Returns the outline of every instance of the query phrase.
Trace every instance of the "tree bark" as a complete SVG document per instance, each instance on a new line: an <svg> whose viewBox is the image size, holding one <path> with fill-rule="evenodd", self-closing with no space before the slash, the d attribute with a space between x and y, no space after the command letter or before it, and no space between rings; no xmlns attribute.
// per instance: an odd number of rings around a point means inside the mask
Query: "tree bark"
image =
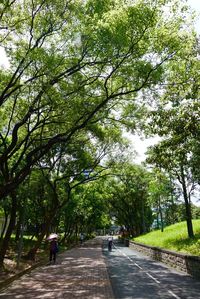
<svg viewBox="0 0 200 299"><path fill-rule="evenodd" d="M0 238L0 242L1 242L5 233L8 221L9 212L8 214L4 209L4 215L5 219L2 230Z"/></svg>
<svg viewBox="0 0 200 299"><path fill-rule="evenodd" d="M38 239L35 244L33 248L30 249L26 256L27 259L31 260L35 260L35 257L38 250L45 236L49 230L50 226L52 222L52 219L55 217L51 216L53 217L46 218L45 224L42 229L41 233L39 235Z"/></svg>
<svg viewBox="0 0 200 299"><path fill-rule="evenodd" d="M163 216L161 204L161 199L159 194L159 202L158 200L159 208L160 219L161 225L161 232L165 231L164 230Z"/></svg>
<svg viewBox="0 0 200 299"><path fill-rule="evenodd" d="M26 258L29 260L33 260L34 262L36 254L46 233L46 232L44 229L39 236L37 241L36 242L34 247L30 249L26 256Z"/></svg>
<svg viewBox="0 0 200 299"><path fill-rule="evenodd" d="M11 199L12 203L10 219L8 227L4 238L3 238L0 250L0 269L3 268L3 262L8 248L12 232L13 232L15 225L16 218L17 204L17 197L15 193L13 191L11 194Z"/></svg>
<svg viewBox="0 0 200 299"><path fill-rule="evenodd" d="M144 200L144 199L143 197L142 200L142 233L146 233L146 229L145 216Z"/></svg>
<svg viewBox="0 0 200 299"><path fill-rule="evenodd" d="M181 181L183 192L184 202L185 200L186 217L187 226L188 236L190 238L194 238L194 234L193 230L192 219L191 206L188 197L186 185L184 170L183 166L181 164Z"/></svg>

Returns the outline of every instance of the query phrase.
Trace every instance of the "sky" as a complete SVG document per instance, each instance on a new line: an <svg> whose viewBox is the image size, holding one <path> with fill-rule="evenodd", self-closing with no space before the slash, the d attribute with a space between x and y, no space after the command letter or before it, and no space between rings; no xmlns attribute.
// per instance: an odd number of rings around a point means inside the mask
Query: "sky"
<svg viewBox="0 0 200 299"><path fill-rule="evenodd" d="M133 148L135 149L138 154L135 160L136 163L140 163L145 160L145 153L147 149L147 147L158 142L159 138L157 137L153 138L145 139L140 138L138 135L131 135L127 134L126 136L131 139L132 145L133 143ZM200 0L188 0L187 2L189 6L196 11L198 15L197 19L195 23L195 27L196 31L200 34Z"/></svg>
<svg viewBox="0 0 200 299"><path fill-rule="evenodd" d="M139 164L143 161L145 160L145 153L147 149L147 147L156 143L159 141L159 138L157 137L147 139L143 139L138 136L139 135L135 135L129 136L131 135L127 134L127 137L130 138L132 144L137 153L138 153L136 158L133 161ZM195 28L198 33L200 34L200 0L188 0L188 4L192 7L191 8L195 10L199 16L195 24ZM200 206L200 203L198 194L191 199L194 204L198 206Z"/></svg>
<svg viewBox="0 0 200 299"><path fill-rule="evenodd" d="M200 35L200 0L188 0L188 3L191 7L192 9L193 7L194 11L195 9L198 15L198 18L196 22L195 27L197 31Z"/></svg>

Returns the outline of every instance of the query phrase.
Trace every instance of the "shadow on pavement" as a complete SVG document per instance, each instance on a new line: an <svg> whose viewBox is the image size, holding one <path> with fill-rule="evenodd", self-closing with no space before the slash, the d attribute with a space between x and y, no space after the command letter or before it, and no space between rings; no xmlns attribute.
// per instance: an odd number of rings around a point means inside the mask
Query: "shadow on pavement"
<svg viewBox="0 0 200 299"><path fill-rule="evenodd" d="M89 299L97 298L102 299L112 299L113 297L112 289L109 282L105 262L102 253L101 243L95 243L89 242L83 246L68 251L58 256L57 261L55 265L47 265L36 270L16 281L6 289L0 293L0 298L11 299L23 298L27 299L50 298L63 298L72 299L74 298Z"/></svg>
<svg viewBox="0 0 200 299"><path fill-rule="evenodd" d="M163 264L152 260L142 255L131 249L120 244L116 244L117 248L114 248L112 252L108 252L106 242L104 242L103 252L108 262L108 270L112 285L114 294L116 298L134 298L141 299L174 298L189 299L200 298L200 282L185 274L177 272ZM129 258L125 257L122 253L127 254ZM173 292L174 296L169 293Z"/></svg>

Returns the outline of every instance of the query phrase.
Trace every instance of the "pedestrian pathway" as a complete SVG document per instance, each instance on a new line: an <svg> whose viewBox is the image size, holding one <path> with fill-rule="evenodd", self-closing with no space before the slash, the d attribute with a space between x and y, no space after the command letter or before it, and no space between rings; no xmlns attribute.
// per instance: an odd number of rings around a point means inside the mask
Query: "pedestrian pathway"
<svg viewBox="0 0 200 299"><path fill-rule="evenodd" d="M112 299L114 298L107 271L106 263L102 253L102 238L96 238L86 242L81 246L70 250L58 255L57 261L55 265L47 265L36 269L15 281L3 291L0 294L0 298L19 299L21 298L26 299L50 298L69 299L77 298L86 299Z"/></svg>

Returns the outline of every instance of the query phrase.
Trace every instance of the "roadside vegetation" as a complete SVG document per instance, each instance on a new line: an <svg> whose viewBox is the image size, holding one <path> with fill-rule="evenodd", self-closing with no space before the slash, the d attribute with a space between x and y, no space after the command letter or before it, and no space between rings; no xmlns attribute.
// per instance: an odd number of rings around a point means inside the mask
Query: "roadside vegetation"
<svg viewBox="0 0 200 299"><path fill-rule="evenodd" d="M199 166L200 162L200 111L199 40L194 28L192 11L183 1L171 0L139 0L135 1L119 0L25 0L0 0L0 51L6 59L0 63L0 272L6 270L6 261L21 263L25 260L34 263L45 248L45 240L52 231L60 235L59 245L68 248L84 233L85 238L90 238L96 232L102 234L111 230L115 227L130 236L137 237L150 231L152 227L158 228L166 234L165 227L185 220L185 239L189 238L192 245L199 233L193 226L192 219L200 219L200 209L192 204L192 198L199 198L200 176ZM141 165L136 165L134 149L130 145L130 141L125 138L124 132L136 133L144 137L160 137L158 143L148 149L146 162ZM179 248L183 247L180 239Z"/></svg>
<svg viewBox="0 0 200 299"><path fill-rule="evenodd" d="M197 219L192 221L193 223L193 227L195 235L194 239L188 238L186 225L185 221L178 223L165 227L164 232L159 231L161 230L156 230L140 236L132 239L135 241L148 245L162 248L167 249L174 251L200 256L200 219Z"/></svg>

